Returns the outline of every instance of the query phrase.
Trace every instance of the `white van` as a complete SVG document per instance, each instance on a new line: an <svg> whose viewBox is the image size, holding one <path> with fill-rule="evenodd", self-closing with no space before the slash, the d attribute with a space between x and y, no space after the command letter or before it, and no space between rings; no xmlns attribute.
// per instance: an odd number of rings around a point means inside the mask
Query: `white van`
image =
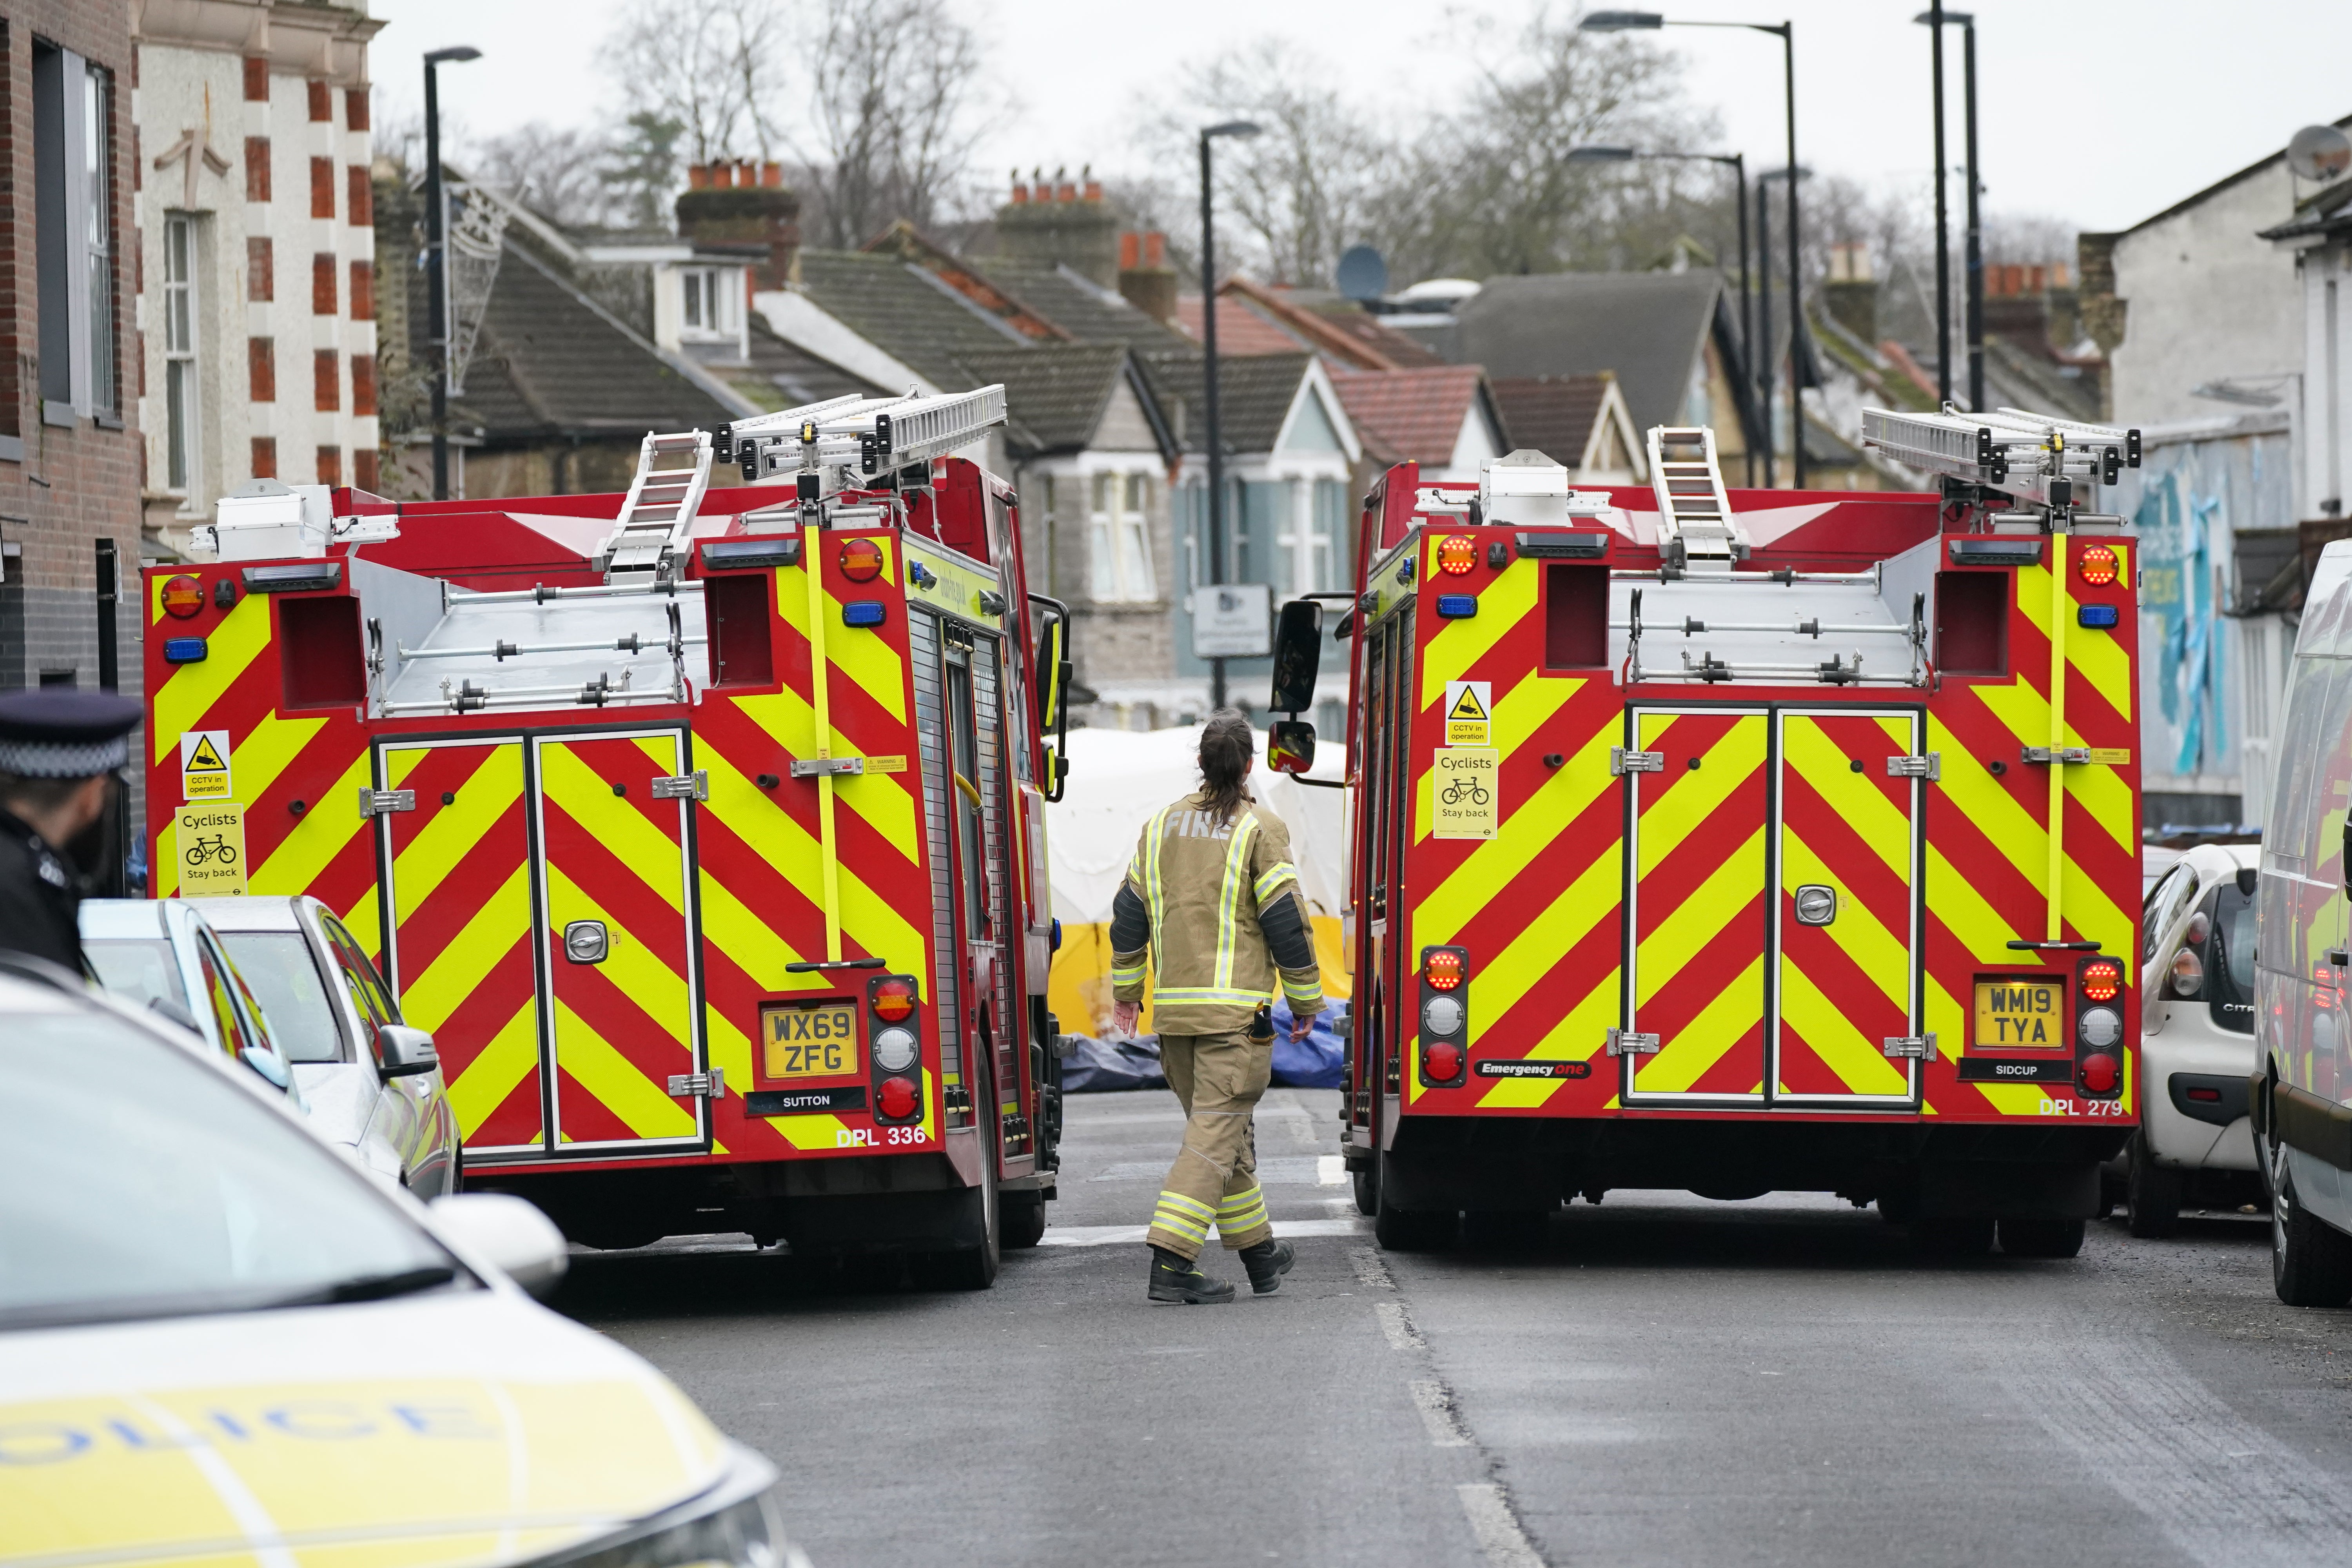
<svg viewBox="0 0 2352 1568"><path fill-rule="evenodd" d="M2347 805L2352 805L2352 540L2326 546L2309 587L2290 679L2274 792L2262 847L2255 963L2256 1068L2250 1105L2260 1166L2273 1189L2273 1282L2281 1300L2298 1306L2342 1306L2352 1300L2352 1063L2347 1053Z"/></svg>

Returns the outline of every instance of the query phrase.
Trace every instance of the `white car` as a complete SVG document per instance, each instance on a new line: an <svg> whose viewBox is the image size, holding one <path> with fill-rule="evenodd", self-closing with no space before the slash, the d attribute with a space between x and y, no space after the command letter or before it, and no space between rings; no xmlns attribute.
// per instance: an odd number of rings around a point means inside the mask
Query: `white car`
<svg viewBox="0 0 2352 1568"><path fill-rule="evenodd" d="M356 1151L371 1169L427 1198L457 1190L462 1179L460 1137L431 1036L403 1024L396 1001L356 941L323 904L307 895L184 900L85 901L79 921L86 954L105 986L174 1017L193 1013L196 1029L225 1048L237 1020L215 993L226 990L250 1010L287 1059L319 1131Z"/></svg>
<svg viewBox="0 0 2352 1568"><path fill-rule="evenodd" d="M0 963L0 1565L205 1562L539 1564L609 1568L684 1563L772 1568L804 1562L780 1533L767 1461L726 1438L657 1371L612 1341L538 1306L517 1280L551 1287L566 1260L562 1237L537 1209L508 1194L453 1194L429 1206L366 1175L285 1099L225 1057L185 1049L135 1005L61 984L3 956Z"/></svg>
<svg viewBox="0 0 2352 1568"><path fill-rule="evenodd" d="M2204 844L2187 849L2150 891L2144 912L2140 1124L2126 1149L2125 1199L2132 1235L2156 1238L2174 1234L2183 1205L2232 1209L2264 1201L2249 1115L2249 1083L2255 1063L2253 987L2259 843Z"/></svg>

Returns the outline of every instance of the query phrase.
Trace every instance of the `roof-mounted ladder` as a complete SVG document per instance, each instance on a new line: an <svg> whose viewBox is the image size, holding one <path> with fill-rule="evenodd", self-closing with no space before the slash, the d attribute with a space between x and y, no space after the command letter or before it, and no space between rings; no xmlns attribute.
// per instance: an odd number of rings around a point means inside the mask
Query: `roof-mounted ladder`
<svg viewBox="0 0 2352 1568"><path fill-rule="evenodd" d="M841 397L736 422L727 430L723 444L749 483L796 474L803 500L817 500L845 489L872 488L866 481L953 453L1005 420L1005 393L1001 384L959 394L885 398Z"/></svg>
<svg viewBox="0 0 2352 1568"><path fill-rule="evenodd" d="M707 488L713 455L712 438L708 431L695 430L671 435L646 434L642 443L639 465L612 531L597 550L608 585L650 583L666 574L672 559L681 555L695 516Z"/></svg>
<svg viewBox="0 0 2352 1568"><path fill-rule="evenodd" d="M1659 426L1648 430L1647 451L1654 490L1660 505L1660 553L1689 569L1728 571L1733 561L1748 554L1747 544L1732 513L1724 486L1712 428Z"/></svg>
<svg viewBox="0 0 2352 1568"><path fill-rule="evenodd" d="M2009 495L2022 503L2065 511L2088 500L2085 486L2116 484L2123 468L2141 466L2141 434L2137 428L2095 426L2006 407L1990 413L1962 413L1948 404L1940 414L1863 410L1863 439L1906 467Z"/></svg>

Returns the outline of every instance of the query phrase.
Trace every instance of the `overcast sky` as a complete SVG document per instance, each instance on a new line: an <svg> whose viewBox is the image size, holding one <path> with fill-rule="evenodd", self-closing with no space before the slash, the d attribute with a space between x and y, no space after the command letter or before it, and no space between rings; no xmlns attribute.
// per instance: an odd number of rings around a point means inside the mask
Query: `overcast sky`
<svg viewBox="0 0 2352 1568"><path fill-rule="evenodd" d="M2124 228L2280 146L2298 126L2352 114L2352 2L2336 0L1979 0L1981 161L1990 210L2058 216L2084 228ZM1507 25L1527 7L1496 0L1468 0L1451 7L1413 0L1189 0L1181 4L950 0L990 42L994 69L1019 106L984 143L981 167L1133 167L1129 136L1142 109L1187 64L1264 34L1283 35L1333 62L1380 113L1408 115L1442 103L1468 74L1466 36L1482 16ZM442 71L444 113L474 132L493 132L534 120L577 126L620 118L620 100L598 68L596 45L626 0L370 0L386 24L373 46L372 69L386 118L419 113L423 51L462 42L483 48L484 59ZM1806 166L1890 186L1924 181L1933 165L1927 29L1911 24L1924 0L1724 0L1667 14L1705 20L1795 19L1800 159ZM1783 147L1780 44L1769 35L1690 28L1664 35L1686 61L1687 95L1725 127L1725 149L1777 164ZM1958 30L1948 49L1950 159L1961 158Z"/></svg>

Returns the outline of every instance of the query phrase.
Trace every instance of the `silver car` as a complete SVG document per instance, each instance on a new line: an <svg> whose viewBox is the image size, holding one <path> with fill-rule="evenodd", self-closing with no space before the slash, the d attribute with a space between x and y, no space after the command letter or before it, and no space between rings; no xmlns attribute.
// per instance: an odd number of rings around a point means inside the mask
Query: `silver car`
<svg viewBox="0 0 2352 1568"><path fill-rule="evenodd" d="M262 1019L261 1027L288 1060L316 1129L328 1140L352 1147L364 1165L425 1199L458 1190L462 1178L459 1136L431 1036L402 1023L396 1002L362 948L330 910L309 896L93 901L82 905L81 930L89 962L108 988L171 1014L194 1014L198 1030L226 1049L222 1009L206 989L213 968L229 970L228 991Z"/></svg>

